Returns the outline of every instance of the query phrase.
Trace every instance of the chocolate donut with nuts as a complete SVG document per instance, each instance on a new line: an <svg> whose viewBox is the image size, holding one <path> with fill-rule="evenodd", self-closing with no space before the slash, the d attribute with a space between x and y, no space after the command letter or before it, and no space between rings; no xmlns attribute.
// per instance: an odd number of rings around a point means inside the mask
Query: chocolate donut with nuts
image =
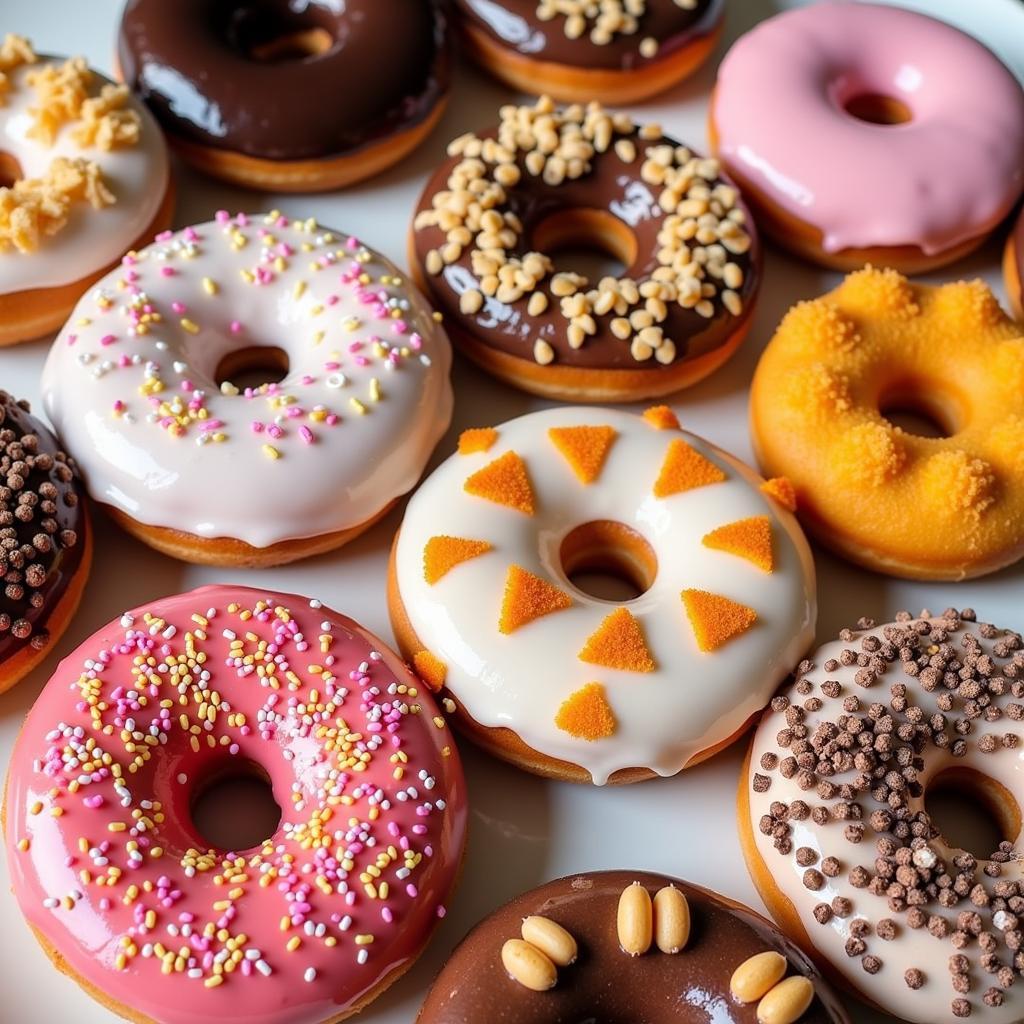
<svg viewBox="0 0 1024 1024"><path fill-rule="evenodd" d="M608 871L562 877L518 897L478 924L457 948L435 982L417 1018L417 1024L463 1024L485 1020L489 1024L624 1024L726 1020L742 1024L850 1024L844 1008L809 960L770 923L752 911L706 889L652 872Z"/></svg>
<svg viewBox="0 0 1024 1024"><path fill-rule="evenodd" d="M430 179L420 200L411 239L411 261L422 283L445 314L453 339L469 357L497 376L533 393L565 401L629 401L668 394L699 380L722 364L736 349L748 330L760 282L760 250L755 229L740 195L712 159L703 158L663 134L657 125L638 126L626 115L609 113L597 103L560 109L544 97L533 106L504 106L498 127L482 135L466 134L448 145L448 158ZM623 275L592 281L571 270L557 270L550 254L567 243L589 245L614 253L625 266Z"/></svg>
<svg viewBox="0 0 1024 1024"><path fill-rule="evenodd" d="M14 685L45 657L53 641L63 632L79 604L91 561L91 536L75 463L59 447L54 435L30 413L29 403L0 390L0 575L4 584L0 594L0 693Z"/></svg>

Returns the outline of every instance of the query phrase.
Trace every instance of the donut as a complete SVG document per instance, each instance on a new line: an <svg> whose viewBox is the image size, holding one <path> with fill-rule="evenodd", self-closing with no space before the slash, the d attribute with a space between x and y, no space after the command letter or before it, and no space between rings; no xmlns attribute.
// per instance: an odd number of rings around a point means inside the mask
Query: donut
<svg viewBox="0 0 1024 1024"><path fill-rule="evenodd" d="M57 330L86 289L114 265L125 251L142 243L171 222L173 193L165 142L153 118L128 91L90 68L82 57L64 58L36 54L29 40L9 33L0 42L0 346L25 341Z"/></svg>
<svg viewBox="0 0 1024 1024"><path fill-rule="evenodd" d="M444 0L346 0L342 4L321 0L298 4L282 0L232 0L214 5L205 0L129 0L123 12L117 51L123 78L150 108L167 133L174 149L197 169L233 184L275 192L329 191L371 177L401 160L426 138L443 113L452 73Z"/></svg>
<svg viewBox="0 0 1024 1024"><path fill-rule="evenodd" d="M598 1024L641 1020L647 1024L697 1020L784 1024L848 1024L849 1019L837 997L807 957L769 922L744 906L704 888L650 871L594 871L557 879L513 899L477 925L454 951L430 990L416 1024L463 1024L474 1021L550 1024L556 1021L592 1021ZM542 974L548 987L527 984Z"/></svg>
<svg viewBox="0 0 1024 1024"><path fill-rule="evenodd" d="M981 280L933 286L913 284L894 271L867 268L849 275L838 288L819 299L798 303L785 316L757 365L751 388L750 412L755 451L765 473L787 476L796 489L802 522L829 548L873 570L911 578L956 580L988 573L1017 561L1024 553L1024 338ZM943 437L921 436L892 423L886 414L905 409L926 415Z"/></svg>
<svg viewBox="0 0 1024 1024"><path fill-rule="evenodd" d="M413 494L392 551L388 606L399 647L428 683L455 701L454 720L489 752L536 774L577 782L629 782L676 773L716 753L743 731L811 644L816 613L813 563L805 540L788 508L785 481L765 482L732 456L680 428L671 409L656 407L643 416L602 408L568 407L535 412L493 428L476 428L461 435L458 449ZM579 586L580 575L597 572L627 580L638 597L620 600L598 597Z"/></svg>
<svg viewBox="0 0 1024 1024"><path fill-rule="evenodd" d="M1011 308L1018 320L1024 321L1024 211L1021 212L1008 238L1004 251L1003 264L1005 284Z"/></svg>
<svg viewBox="0 0 1024 1024"><path fill-rule="evenodd" d="M60 663L29 714L11 758L5 801L6 851L14 895L32 931L56 966L113 1013L143 1024L228 1020L281 1024L337 1022L358 1013L413 964L443 913L460 865L466 824L466 788L457 752L437 707L393 653L354 621L304 597L218 585L153 602L106 625ZM193 821L192 807L209 786L224 778L259 777L271 787L282 818L274 833L250 850L211 848Z"/></svg>
<svg viewBox="0 0 1024 1024"><path fill-rule="evenodd" d="M748 330L760 282L760 250L753 224L735 187L720 173L717 160L701 158L665 135L657 125L638 126L626 115L609 113L596 104L558 109L545 97L532 106L502 107L499 127L481 135L466 134L448 145L448 157L429 181L420 200L412 232L410 262L419 281L442 310L460 349L488 372L529 392L564 401L628 401L665 395L700 380L730 358ZM550 255L568 243L612 253L625 268L622 275L593 282L577 271L557 268Z"/></svg>
<svg viewBox="0 0 1024 1024"><path fill-rule="evenodd" d="M251 217L220 212L214 221L159 236L155 243L125 258L80 304L50 350L42 379L47 415L80 463L91 493L127 531L170 556L212 565L267 566L336 548L369 527L415 484L451 417L450 346L435 316L394 265L353 238L275 213Z"/></svg>
<svg viewBox="0 0 1024 1024"><path fill-rule="evenodd" d="M1010 212L1024 188L1024 91L1009 70L978 41L945 23L903 8L865 3L835 2L798 7L768 19L737 40L721 62L710 108L711 147L744 191L762 227L780 244L807 260L848 272L869 262L916 274L950 263L976 248Z"/></svg>
<svg viewBox="0 0 1024 1024"><path fill-rule="evenodd" d="M75 614L83 593L91 562L92 539L75 463L61 451L52 433L31 414L29 403L0 390L0 575L5 583L0 599L0 694L15 685L46 657Z"/></svg>
<svg viewBox="0 0 1024 1024"><path fill-rule="evenodd" d="M1024 985L1010 987L1024 970L1018 916L1023 892L1016 846L1021 828L1020 721L1024 712L1024 649L1020 634L977 622L973 611L949 609L938 616L900 614L895 622L880 626L866 619L817 650L776 697L754 734L739 792L739 828L747 864L759 893L785 933L815 955L843 985L883 1012L915 1024L950 1024L966 1017L989 1024L1011 1024L1024 1016ZM951 789L992 809L1007 839L992 853L969 854L943 835L928 810L929 794Z"/></svg>
<svg viewBox="0 0 1024 1024"><path fill-rule="evenodd" d="M666 90L697 70L708 58L720 38L724 16L725 0L604 0L600 4L584 0L455 0L456 22L468 51L482 67L516 90L530 94L545 93L566 102L598 101L619 104L637 102Z"/></svg>

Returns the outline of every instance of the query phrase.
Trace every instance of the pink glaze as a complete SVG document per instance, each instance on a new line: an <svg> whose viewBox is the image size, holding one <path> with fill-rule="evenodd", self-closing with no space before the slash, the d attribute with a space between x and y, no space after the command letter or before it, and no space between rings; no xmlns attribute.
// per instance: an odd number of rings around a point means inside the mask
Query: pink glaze
<svg viewBox="0 0 1024 1024"><path fill-rule="evenodd" d="M821 3L785 12L762 23L735 42L720 66L713 111L720 155L731 174L765 194L782 209L819 230L826 253L864 247L913 245L931 256L986 233L1010 211L1024 186L1024 92L1009 70L982 44L945 23L903 9L859 3ZM909 123L877 126L847 114L844 105L856 96L873 93L898 98L912 111Z"/></svg>
<svg viewBox="0 0 1024 1024"><path fill-rule="evenodd" d="M11 763L7 793L7 847L14 892L27 919L83 979L115 1001L160 1024L224 1021L257 1024L313 1024L339 1015L417 953L444 909L460 863L466 824L465 783L454 744L433 700L391 651L351 620L303 598L236 587L207 587L136 610L99 631L59 665L28 716ZM198 786L245 758L265 769L284 817L278 831L262 847L235 855L209 849L191 824L190 805ZM233 956L237 965L223 973L223 962Z"/></svg>

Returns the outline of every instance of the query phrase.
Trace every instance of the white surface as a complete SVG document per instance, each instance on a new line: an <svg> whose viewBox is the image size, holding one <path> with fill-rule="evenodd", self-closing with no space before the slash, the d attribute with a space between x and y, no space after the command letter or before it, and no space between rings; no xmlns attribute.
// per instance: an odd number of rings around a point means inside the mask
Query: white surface
<svg viewBox="0 0 1024 1024"><path fill-rule="evenodd" d="M674 873L760 907L741 860L732 811L742 749L738 747L679 777L615 790L586 789L547 783L498 764L463 743L471 800L471 839L465 873L450 912L429 949L413 970L359 1018L361 1024L410 1024L426 989L453 945L475 921L518 892L563 873L596 868L644 868ZM239 582L316 595L389 639L384 590L386 552L402 513L398 509L367 534L335 554L283 569L253 572L201 569L172 562L122 535L102 519L98 523L97 558L82 611L43 667L0 701L0 765L4 765L25 713L59 656L126 607L207 582ZM353 232L403 265L408 221L423 179L441 155L447 138L489 123L509 94L473 71L462 70L444 124L416 154L376 180L339 194L283 199L235 191L186 173L179 180L178 226L208 218L217 207L284 210ZM919 585L866 574L818 551L821 640L865 614L886 621L900 608L974 606L981 617L1021 629L1024 565L967 585ZM763 292L750 340L729 365L673 402L685 426L749 460L745 393L758 355L784 311L796 300L826 291L836 279L771 250L768 255ZM0 888L0 1022L15 1024L71 1018L78 1024L110 1022L111 1016L53 970L26 928L4 884ZM85 54L102 70L111 66L120 0L0 0L0 27L29 35L42 50ZM974 30L1024 78L1024 8L1015 0L906 0L906 5L943 15ZM461 428L494 423L545 404L501 386L461 362L455 370L456 420L434 459L449 453ZM636 113L663 122L672 133L700 148L705 145L704 116L716 60L695 78ZM38 377L48 345L43 341L0 353L0 385L39 404ZM942 276L984 276L1004 295L997 273L998 241ZM730 0L729 38L776 9L771 0ZM858 1008L852 1010L858 1024L882 1020Z"/></svg>

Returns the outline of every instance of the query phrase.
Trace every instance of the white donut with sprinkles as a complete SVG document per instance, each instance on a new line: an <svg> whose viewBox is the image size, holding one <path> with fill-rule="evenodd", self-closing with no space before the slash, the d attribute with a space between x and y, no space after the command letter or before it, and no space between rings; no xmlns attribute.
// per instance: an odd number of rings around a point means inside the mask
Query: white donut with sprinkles
<svg viewBox="0 0 1024 1024"><path fill-rule="evenodd" d="M411 499L394 551L389 603L399 644L427 680L454 697L463 726L493 752L538 773L600 784L676 773L728 744L761 708L809 645L815 621L814 572L807 543L785 503L791 496L782 480L767 483L727 453L680 429L672 410L660 406L641 416L598 408L558 408L525 416L493 429L467 430L456 453L434 472ZM572 579L595 570L626 577L641 594L622 603L585 593Z"/></svg>
<svg viewBox="0 0 1024 1024"><path fill-rule="evenodd" d="M451 416L450 348L433 312L392 263L351 237L277 214L255 217L220 213L215 221L160 236L153 245L129 255L80 304L52 348L42 379L46 411L82 468L91 492L128 529L169 555L214 564L267 565L337 547L374 521L415 484ZM245 387L240 374L260 375Z"/></svg>

